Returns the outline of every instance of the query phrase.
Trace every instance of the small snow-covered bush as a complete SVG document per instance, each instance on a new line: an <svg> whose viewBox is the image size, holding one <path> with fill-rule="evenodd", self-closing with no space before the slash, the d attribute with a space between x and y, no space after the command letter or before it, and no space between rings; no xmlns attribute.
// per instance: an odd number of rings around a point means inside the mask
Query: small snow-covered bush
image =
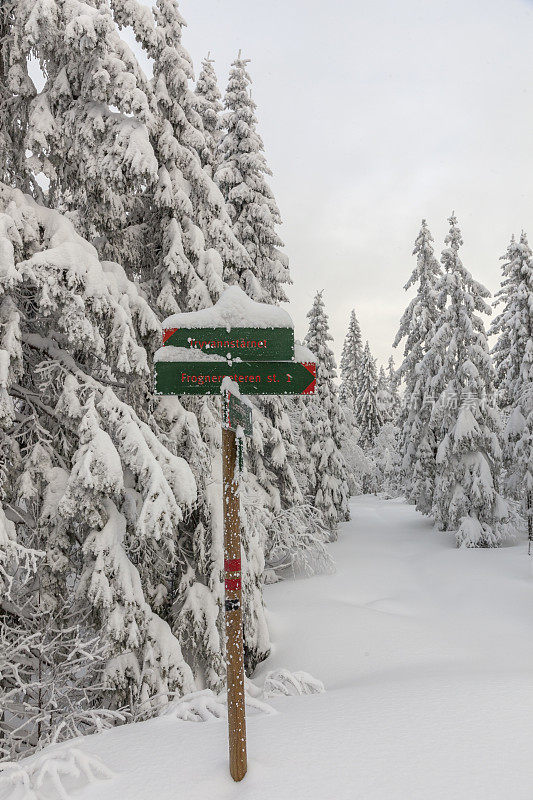
<svg viewBox="0 0 533 800"><path fill-rule="evenodd" d="M289 696L302 695L317 694L325 692L325 688L323 683L306 672L302 671L297 671L292 673L287 669L280 669L269 672L266 676L263 691L265 698L281 695Z"/></svg>
<svg viewBox="0 0 533 800"><path fill-rule="evenodd" d="M274 582L272 572L277 576L285 570L290 570L293 576L300 575L310 576L317 574L330 573L334 571L334 561L326 547L330 534L323 528L319 511L310 504L306 504L305 512L292 508L283 510L273 517L269 530L269 535L265 552L265 562L268 569L269 583Z"/></svg>
<svg viewBox="0 0 533 800"><path fill-rule="evenodd" d="M171 717L185 721L200 722L207 722L227 717L227 696L225 692L218 694L209 689L199 691L190 693L169 703L162 710L159 716ZM246 678L245 684L246 690L246 705L248 713L252 710L261 713L272 714L276 713L273 708L261 700L262 690Z"/></svg>
<svg viewBox="0 0 533 800"><path fill-rule="evenodd" d="M72 746L64 749L48 751L40 757L27 762L6 762L0 766L0 793L7 789L5 794L0 794L1 799L12 797L15 790L19 789L23 791L24 800L70 800L72 790L81 788L82 786L113 777L113 772L97 757Z"/></svg>

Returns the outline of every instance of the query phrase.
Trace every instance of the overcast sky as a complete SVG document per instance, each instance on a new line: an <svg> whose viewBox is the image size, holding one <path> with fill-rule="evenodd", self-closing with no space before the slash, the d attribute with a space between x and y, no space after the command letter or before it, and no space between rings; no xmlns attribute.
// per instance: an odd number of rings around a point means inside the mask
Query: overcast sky
<svg viewBox="0 0 533 800"><path fill-rule="evenodd" d="M427 218L439 255L452 209L457 214L465 242L462 255L466 267L493 292L499 287L501 256L512 233L525 229L533 240L532 152L533 144L533 72L531 58L533 35L533 1L524 0L337 0L181 0L180 9L188 23L183 42L193 58L197 75L201 59L211 50L222 89L226 86L229 65L241 47L249 65L267 159L274 173L272 184L285 223L281 231L290 258L293 281L290 309L300 338L306 331L306 314L316 290L322 288L339 356L351 308L355 308L364 336L381 363L388 358L406 298L403 288L413 266L412 248L423 217Z"/></svg>

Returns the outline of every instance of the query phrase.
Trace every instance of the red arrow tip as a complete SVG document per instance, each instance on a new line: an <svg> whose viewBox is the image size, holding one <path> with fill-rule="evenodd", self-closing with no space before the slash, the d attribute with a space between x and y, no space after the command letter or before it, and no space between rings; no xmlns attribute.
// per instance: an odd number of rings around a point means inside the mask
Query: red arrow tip
<svg viewBox="0 0 533 800"><path fill-rule="evenodd" d="M313 377L313 380L311 382L301 394L306 395L315 394L316 388L316 363L307 362L302 364L310 373Z"/></svg>
<svg viewBox="0 0 533 800"><path fill-rule="evenodd" d="M178 329L179 328L177 328L171 328L163 330L163 346L167 341Z"/></svg>

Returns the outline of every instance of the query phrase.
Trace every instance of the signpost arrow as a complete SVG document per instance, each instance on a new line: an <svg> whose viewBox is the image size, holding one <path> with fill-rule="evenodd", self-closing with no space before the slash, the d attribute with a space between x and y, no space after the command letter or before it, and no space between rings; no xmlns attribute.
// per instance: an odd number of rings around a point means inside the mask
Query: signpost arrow
<svg viewBox="0 0 533 800"><path fill-rule="evenodd" d="M198 350L209 356L238 357L245 361L291 360L294 356L294 332L292 328L232 328L228 330L224 328L165 328L163 332L163 345Z"/></svg>
<svg viewBox="0 0 533 800"><path fill-rule="evenodd" d="M302 363L286 361L276 362L226 362L221 361L156 361L155 366L155 393L167 395L211 395L220 394L222 380L226 375L236 382L242 395L301 395L314 394L316 385L316 364L309 362Z"/></svg>

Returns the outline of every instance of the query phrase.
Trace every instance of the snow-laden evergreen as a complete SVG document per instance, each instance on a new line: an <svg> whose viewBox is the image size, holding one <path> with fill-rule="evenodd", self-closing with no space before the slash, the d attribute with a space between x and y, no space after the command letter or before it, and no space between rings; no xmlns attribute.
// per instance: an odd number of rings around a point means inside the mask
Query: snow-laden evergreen
<svg viewBox="0 0 533 800"><path fill-rule="evenodd" d="M194 687L193 674L171 629L157 612L156 598L166 595L185 556L177 532L196 499L196 484L188 464L168 448L144 400L144 388L151 379L144 344L151 349L160 333L159 323L142 296L117 263L99 261L95 248L79 236L66 218L37 204L31 198L2 184L0 188L0 353L1 495L5 514L21 546L44 552L24 600L50 616L48 628L69 629L71 624L62 625L58 614L86 619L108 653L99 676L102 692L93 695L93 701L115 706L127 703L133 709L160 703L168 691L187 691ZM24 613L5 606L3 611L23 625ZM49 726L61 725L61 719L50 711Z"/></svg>
<svg viewBox="0 0 533 800"><path fill-rule="evenodd" d="M360 327L354 310L351 311L348 331L344 341L340 364L341 382L339 395L342 403L353 413L356 401L358 389L358 373L362 358L362 341Z"/></svg>
<svg viewBox="0 0 533 800"><path fill-rule="evenodd" d="M393 355L391 355L388 360L387 369L388 389L390 396L390 412L392 421L395 425L398 423L401 406L401 401L399 391L399 383L400 377L395 367Z"/></svg>
<svg viewBox="0 0 533 800"><path fill-rule="evenodd" d="M266 161L263 142L257 130L256 105L251 96L250 88L251 80L246 68L248 62L240 56L233 62L224 101L224 132L219 146L218 167L215 178L223 193L236 236L246 249L254 267L234 265L232 270L227 272L227 282L238 282L250 298L274 304L287 299L283 285L290 283L288 259L280 249L283 245L276 229L281 222L280 213L266 178L271 173Z"/></svg>
<svg viewBox="0 0 533 800"><path fill-rule="evenodd" d="M360 433L359 445L365 450L371 448L383 423L378 397L378 380L375 360L372 356L368 342L365 343L358 378L359 389L355 409L355 420Z"/></svg>
<svg viewBox="0 0 533 800"><path fill-rule="evenodd" d="M132 27L138 40L153 61L153 80L143 84L151 115L146 126L149 140L129 137L133 162L142 164L147 152L155 162L155 173L145 179L138 172L130 171L129 196L137 202L130 214L118 216L112 230L104 230L99 242L100 249L122 259L130 277L139 278L156 314L161 318L173 311L201 309L214 303L224 287L223 276L225 265L247 264L248 255L233 233L223 198L199 160L206 143L196 98L188 83L193 78L191 61L180 40L184 23L175 0L158 0L150 10L134 0L112 0L115 22ZM182 544L188 557L182 560L168 592L154 595L154 601L190 656L195 676L211 687L219 689L224 679L222 523L220 513L220 438L218 403L206 399L177 401L166 397L155 404L154 413L169 446L190 464L198 485L198 502L181 529ZM250 618L260 620L260 631L265 632L262 600ZM261 579L261 560L255 557L251 563L259 569L251 578L257 586ZM268 652L268 637L260 646L258 660ZM105 3L99 9L109 22L109 9ZM110 84L117 73L110 71Z"/></svg>
<svg viewBox="0 0 533 800"><path fill-rule="evenodd" d="M393 396L390 384L389 375L384 366L382 365L379 370L377 388L377 397L378 405L383 423L393 422L394 416L393 404L394 404Z"/></svg>
<svg viewBox="0 0 533 800"><path fill-rule="evenodd" d="M506 478L506 487L511 496L522 501L525 505L530 541L533 537L533 255L524 232L517 243L513 237L504 257L502 287L497 296L497 304L503 304L503 309L493 322L491 333L499 335L494 354L500 399L507 417L505 432L504 458Z"/></svg>
<svg viewBox="0 0 533 800"><path fill-rule="evenodd" d="M336 368L334 356L329 344L332 338L321 292L317 292L312 307L308 313L309 327L304 343L316 357L317 385L316 395L309 398L304 408L300 443L302 460L307 474L308 490L314 506L321 512L324 522L335 538L337 525L349 517L348 504L349 490L346 463L341 451L346 432L346 425L335 382Z"/></svg>
<svg viewBox="0 0 533 800"><path fill-rule="evenodd" d="M244 271L236 265L233 271L225 270L224 277L230 283L238 283L250 298L272 304L286 300L284 285L290 282L288 258L280 249L283 245L275 229L282 221L266 176L271 174L266 161L263 143L257 131L256 106L250 95L250 78L246 70L247 61L239 57L233 64L224 101L226 110L218 156L218 168L215 177L224 195L235 233L250 255L250 264ZM254 435L249 447L250 472L255 475L264 492L263 524L267 530L266 554L278 553L281 547L293 553L295 541L315 540L317 533L316 520L305 501L296 476L298 465L297 435L293 431L288 411L292 401L273 396L262 398L254 412ZM254 519L252 495L246 487L242 500L249 509L249 519ZM276 561L267 566L276 567Z"/></svg>
<svg viewBox="0 0 533 800"><path fill-rule="evenodd" d="M29 105L36 92L35 86L28 73L27 49L15 33L14 22L18 0L4 0L0 7L0 180L26 191L35 190L40 191L32 177L27 171L24 138L28 123Z"/></svg>
<svg viewBox="0 0 533 800"><path fill-rule="evenodd" d="M435 383L439 365L433 342L441 312L438 307L438 287L442 272L439 262L434 255L433 238L424 219L413 250L416 260L416 265L405 287L406 291L416 285L416 295L410 302L401 319L399 330L394 343L395 348L405 338L403 360L397 375L404 383L404 393L399 422L401 430L400 445L407 495L422 513L429 514L432 508L436 469L437 442L432 417L434 403L442 388Z"/></svg>
<svg viewBox="0 0 533 800"><path fill-rule="evenodd" d="M216 169L218 147L222 129L221 115L223 108L220 91L218 87L217 79L212 60L209 55L202 62L202 67L197 80L195 92L196 94L198 111L202 119L205 142L204 146L200 153L202 165L209 170L209 174L213 175Z"/></svg>
<svg viewBox="0 0 533 800"><path fill-rule="evenodd" d="M486 288L474 280L462 263L459 253L463 240L453 213L442 256L444 273L439 286L439 306L441 313L438 329L433 341L440 365L436 378L437 384L444 387L433 412L438 431L437 472L433 503L433 515L441 529L456 531L457 545L471 547L497 546L501 543L509 513L507 504L499 493L499 477L501 462L501 430L499 413L494 401L494 371L481 314L489 314L491 310L485 301L490 295Z"/></svg>
<svg viewBox="0 0 533 800"><path fill-rule="evenodd" d="M505 254L500 258L503 262L502 270L503 276L501 288L496 296L495 306L503 305L503 309L494 320L491 326L490 333L499 337L493 350L497 386L502 409L508 413L513 409L521 392L523 379L521 372L522 365L527 346L531 338L532 281L533 259L526 235L522 233L519 242L513 236Z"/></svg>
<svg viewBox="0 0 533 800"><path fill-rule="evenodd" d="M399 451L399 430L392 422L387 421L382 426L375 439L373 447L367 456L371 465L370 474L363 483L368 492L370 488L374 493L394 497L402 493L402 481L401 458Z"/></svg>
<svg viewBox="0 0 533 800"><path fill-rule="evenodd" d="M37 61L45 78L45 87L30 98L23 144L29 153L25 169L32 175L42 174L50 189L43 198L47 204L69 212L79 231L88 238L103 237L112 243L116 229L130 228L139 216L142 187L153 186L157 178L158 165L151 142L151 135L156 124L150 104L148 83L130 49L121 38L111 15L108 3L93 0L64 3L57 0L37 4L19 0L14 6L12 29L23 59L31 54Z"/></svg>

